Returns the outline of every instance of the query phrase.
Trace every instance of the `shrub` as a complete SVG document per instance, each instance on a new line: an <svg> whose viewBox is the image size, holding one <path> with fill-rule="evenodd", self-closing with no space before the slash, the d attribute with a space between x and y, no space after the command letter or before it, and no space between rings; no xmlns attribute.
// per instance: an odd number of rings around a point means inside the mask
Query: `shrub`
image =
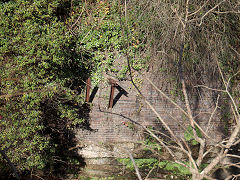
<svg viewBox="0 0 240 180"><path fill-rule="evenodd" d="M1 81L0 112L2 118L0 121L0 149L5 151L12 163L16 165L19 170L29 170L35 168L44 168L50 161L48 152L55 152L57 146L51 140L51 135L46 136L46 125L54 120L56 124L67 121L70 128L72 120L75 124L83 122L78 112L83 100L80 92L82 81L88 76L89 68L88 60L90 56L85 52L76 50L76 40L72 35L68 33L63 17L67 17L68 6L64 0L47 0L49 1L37 0L27 1L21 0L0 2L0 67ZM47 117L44 111L44 107L47 103L56 112ZM4 158L0 155L0 162Z"/></svg>

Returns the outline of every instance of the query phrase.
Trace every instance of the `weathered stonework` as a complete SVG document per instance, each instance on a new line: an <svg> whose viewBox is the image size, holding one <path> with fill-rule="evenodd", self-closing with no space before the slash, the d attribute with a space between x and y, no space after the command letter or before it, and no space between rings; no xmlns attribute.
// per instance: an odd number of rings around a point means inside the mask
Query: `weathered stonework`
<svg viewBox="0 0 240 180"><path fill-rule="evenodd" d="M119 143L123 145L123 149L128 147L131 143L135 143L143 139L144 135L144 131L138 126L130 122L129 119L137 122L146 127L152 127L156 130L167 133L164 128L150 108L142 101L130 81L117 82L120 88L115 90L115 97L113 105L113 108L108 109L109 102L110 88L111 86L106 83L102 82L92 102L92 108L90 114L89 122L91 130L78 129L76 132L76 137L80 143L85 143L85 147L79 150L79 154L86 158L101 158L126 157L120 147L118 149ZM181 126L183 126L189 123L179 109L169 102L157 92L149 82L145 80L140 84L142 92L147 99L175 133L178 136L183 136L184 132ZM203 128L208 124L208 120L215 107L216 100L216 96L213 92L202 89L198 94L189 93L189 97L193 114L196 119ZM175 102L184 108L184 104L181 99L181 95L173 95L174 84L164 79L154 76L149 73L144 74L149 77L163 91L175 100ZM220 115L222 114L217 110L211 121L210 135L216 139L221 139L223 134ZM101 146L108 143L115 143L114 149L109 150L106 146Z"/></svg>

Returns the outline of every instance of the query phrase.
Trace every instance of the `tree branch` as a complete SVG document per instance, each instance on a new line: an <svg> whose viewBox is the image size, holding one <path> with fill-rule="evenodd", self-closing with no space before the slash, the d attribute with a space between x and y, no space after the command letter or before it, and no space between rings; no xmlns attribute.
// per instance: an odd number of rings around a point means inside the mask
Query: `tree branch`
<svg viewBox="0 0 240 180"><path fill-rule="evenodd" d="M16 179L20 180L20 176L18 174L17 170L6 154L5 151L0 149L0 153L7 162L10 167L16 178Z"/></svg>

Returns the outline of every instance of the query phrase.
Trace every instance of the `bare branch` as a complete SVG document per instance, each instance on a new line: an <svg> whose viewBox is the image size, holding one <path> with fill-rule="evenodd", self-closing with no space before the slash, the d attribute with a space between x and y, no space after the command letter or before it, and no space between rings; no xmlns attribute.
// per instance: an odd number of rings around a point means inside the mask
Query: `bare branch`
<svg viewBox="0 0 240 180"><path fill-rule="evenodd" d="M192 156L192 152L190 148L184 138L182 138L182 140L187 148L187 149L186 153L187 151L186 155L187 153L189 160L190 163L191 161L190 166L191 167L189 167L191 172L197 171L198 169L197 165L194 160ZM192 166L193 164L194 168L193 170Z"/></svg>
<svg viewBox="0 0 240 180"><path fill-rule="evenodd" d="M6 154L5 151L0 149L0 153L7 162L13 172L16 177L16 179L20 180L20 176L19 176L16 168Z"/></svg>
<svg viewBox="0 0 240 180"><path fill-rule="evenodd" d="M147 179L155 168L156 167L152 167L152 169L150 170L145 178L145 180L147 180Z"/></svg>
<svg viewBox="0 0 240 180"><path fill-rule="evenodd" d="M137 71L140 75L148 81L159 93L171 103L176 106L179 110L187 116L188 116L188 113L184 110L176 103L168 96L155 85L149 78L145 76L141 73ZM203 134L205 137L210 138L205 132L198 124L199 123L197 123L193 120L194 123L197 127Z"/></svg>
<svg viewBox="0 0 240 180"><path fill-rule="evenodd" d="M240 53L234 48L231 46L230 47L240 58Z"/></svg>
<svg viewBox="0 0 240 180"><path fill-rule="evenodd" d="M224 77L222 71L218 60L216 59L218 69L220 74L226 90L227 92L227 88L228 86L227 85Z"/></svg>
<svg viewBox="0 0 240 180"><path fill-rule="evenodd" d="M230 136L225 146L226 149L221 151L218 155L218 156L214 158L211 162L201 173L202 174L208 174L219 162L222 158L226 157L227 153L228 153L229 149L235 142L237 137L238 137L240 129L240 126L238 125L237 125ZM232 103L237 116L237 121L239 124L240 120L240 116L238 110L238 109L234 100L232 96L228 90L228 87L226 82L223 76L223 74L220 67L219 63L217 60L217 64L218 66L219 72L224 83L226 89L226 93L227 93Z"/></svg>
<svg viewBox="0 0 240 180"><path fill-rule="evenodd" d="M210 126L211 120L212 120L215 113L218 107L218 104L220 95L218 95L216 104L214 109L212 113L211 114L210 118L209 118L206 132L207 134Z"/></svg>
<svg viewBox="0 0 240 180"><path fill-rule="evenodd" d="M239 155L231 154L227 154L226 157L232 157L240 159L240 156Z"/></svg>
<svg viewBox="0 0 240 180"><path fill-rule="evenodd" d="M185 28L186 25L185 24L182 19L181 15L179 15L176 9L172 7L171 8L176 15L178 20L179 20L184 28Z"/></svg>
<svg viewBox="0 0 240 180"><path fill-rule="evenodd" d="M82 10L76 21L71 25L71 29L77 24L82 16L83 12L85 8L85 4L86 5L84 2L84 7L83 5Z"/></svg>
<svg viewBox="0 0 240 180"><path fill-rule="evenodd" d="M219 6L224 2L227 0L224 0L220 2L211 9L208 11L201 17L200 22L198 25L199 26L201 26L204 18L211 12Z"/></svg>
<svg viewBox="0 0 240 180"><path fill-rule="evenodd" d="M189 0L186 1L185 14L185 24L188 20L188 18L189 10L188 12L189 6Z"/></svg>
<svg viewBox="0 0 240 180"><path fill-rule="evenodd" d="M240 139L239 139L232 145L234 146L238 144L239 142L240 144Z"/></svg>
<svg viewBox="0 0 240 180"><path fill-rule="evenodd" d="M236 14L240 14L240 11L213 11L214 13L219 14L231 14L229 13Z"/></svg>
<svg viewBox="0 0 240 180"><path fill-rule="evenodd" d="M137 176L139 180L142 180L142 178L140 174L139 170L137 166L131 153L129 153L131 152L125 149L126 152L128 153L131 160L135 169L136 173Z"/></svg>
<svg viewBox="0 0 240 180"><path fill-rule="evenodd" d="M174 35L173 40L175 40L177 33L179 25L181 21L180 17L178 20L177 27L176 27Z"/></svg>
<svg viewBox="0 0 240 180"><path fill-rule="evenodd" d="M192 16L196 14L205 6L206 6L206 4L210 1L208 0L199 8L199 9L192 13L188 15L188 17Z"/></svg>
<svg viewBox="0 0 240 180"><path fill-rule="evenodd" d="M184 110L176 103L168 96L155 85L150 79L139 72L138 72L141 76L142 74L142 77L146 79L159 93L171 103L175 106L183 113L187 116L188 115L186 111Z"/></svg>
<svg viewBox="0 0 240 180"><path fill-rule="evenodd" d="M208 89L212 91L222 92L226 92L226 90L217 89L208 87L209 86L202 85L198 85L193 87L202 87Z"/></svg>

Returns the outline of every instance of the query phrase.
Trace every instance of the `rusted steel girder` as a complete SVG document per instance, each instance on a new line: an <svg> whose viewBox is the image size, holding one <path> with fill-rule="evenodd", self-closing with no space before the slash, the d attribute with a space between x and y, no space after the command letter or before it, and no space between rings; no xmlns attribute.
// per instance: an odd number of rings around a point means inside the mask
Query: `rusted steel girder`
<svg viewBox="0 0 240 180"><path fill-rule="evenodd" d="M111 86L110 96L109 101L108 109L112 109L113 105L114 96L114 92L117 85L117 84L116 80L109 78L108 77L109 83Z"/></svg>
<svg viewBox="0 0 240 180"><path fill-rule="evenodd" d="M89 77L86 82L86 97L85 102L89 103L90 95L91 81L91 80Z"/></svg>

